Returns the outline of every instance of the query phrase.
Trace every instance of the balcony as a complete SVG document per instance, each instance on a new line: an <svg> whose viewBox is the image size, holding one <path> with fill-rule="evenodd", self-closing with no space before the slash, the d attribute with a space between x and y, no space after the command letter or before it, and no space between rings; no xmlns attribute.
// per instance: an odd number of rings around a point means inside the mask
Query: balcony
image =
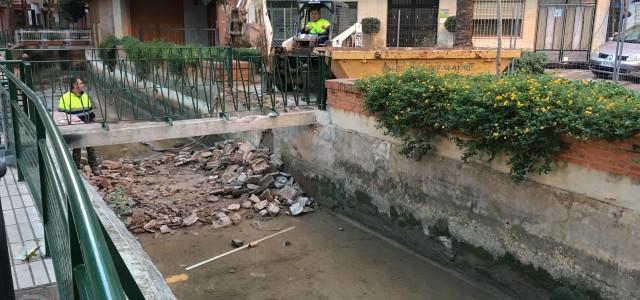
<svg viewBox="0 0 640 300"><path fill-rule="evenodd" d="M21 46L87 46L91 45L91 34L90 30L30 30L20 29L15 31L15 44Z"/></svg>

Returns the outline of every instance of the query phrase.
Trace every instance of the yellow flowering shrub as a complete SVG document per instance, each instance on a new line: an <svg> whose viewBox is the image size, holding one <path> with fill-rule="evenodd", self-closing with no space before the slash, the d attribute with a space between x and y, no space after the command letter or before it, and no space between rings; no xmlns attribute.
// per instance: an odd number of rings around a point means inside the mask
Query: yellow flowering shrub
<svg viewBox="0 0 640 300"><path fill-rule="evenodd" d="M355 84L363 93L365 108L376 116L380 126L387 134L400 138L404 141L402 153L409 156L418 157L430 151L433 136L449 137L452 131L473 138L469 139L452 138L463 151L463 160L482 154L489 154L490 161L499 153L505 153L509 158L510 174L514 181L521 182L530 172L545 173L551 171L554 156L567 146L560 140L563 133L583 140L594 139L616 140L640 133L640 96L616 83L600 81L572 81L541 75L509 75L498 79L492 75L469 76L454 74L436 74L428 70L415 68L399 73L386 73L382 75L359 80Z"/></svg>

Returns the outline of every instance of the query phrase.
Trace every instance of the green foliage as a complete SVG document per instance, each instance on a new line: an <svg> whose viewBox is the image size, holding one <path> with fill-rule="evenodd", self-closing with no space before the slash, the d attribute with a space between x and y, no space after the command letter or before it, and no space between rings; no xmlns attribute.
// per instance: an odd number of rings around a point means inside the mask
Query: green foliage
<svg viewBox="0 0 640 300"><path fill-rule="evenodd" d="M380 31L380 27L381 23L379 19L374 17L366 17L361 20L362 28L363 33L372 34L377 33Z"/></svg>
<svg viewBox="0 0 640 300"><path fill-rule="evenodd" d="M173 74L177 76L183 76L187 71L188 67L195 67L202 58L205 57L206 51L203 54L202 48L197 45L186 45L182 46L178 46L168 49L166 55L166 60L169 71Z"/></svg>
<svg viewBox="0 0 640 300"><path fill-rule="evenodd" d="M112 35L109 35L99 44L98 57L105 62L111 71L113 71L117 61L117 51L116 47L121 43L120 39Z"/></svg>
<svg viewBox="0 0 640 300"><path fill-rule="evenodd" d="M100 44L98 53L99 59L106 60L112 71L117 62L116 57L116 46L121 45L127 54L128 60L133 66L136 76L143 78L149 77L153 69L165 64L169 72L173 75L179 77L184 76L187 72L188 68L196 66L201 61L225 61L230 59L242 61L246 61L254 63L256 70L261 66L262 60L262 54L260 49L252 48L235 48L229 51L230 48L210 47L204 47L197 45L178 45L174 43L158 40L142 42L132 37L125 37L118 39L110 35ZM229 52L232 57L229 57Z"/></svg>
<svg viewBox="0 0 640 300"><path fill-rule="evenodd" d="M513 62L515 72L527 74L544 74L544 66L546 62L546 55L540 52L536 52L524 51L521 57L515 59Z"/></svg>
<svg viewBox="0 0 640 300"><path fill-rule="evenodd" d="M447 31L451 33L455 33L456 31L456 16L449 16L445 21L444 26Z"/></svg>
<svg viewBox="0 0 640 300"><path fill-rule="evenodd" d="M117 187L115 190L107 194L105 198L106 202L111 206L115 213L119 216L126 211L127 194L127 190L122 187Z"/></svg>
<svg viewBox="0 0 640 300"><path fill-rule="evenodd" d="M83 17L84 17L86 13L85 11L86 1L78 0L61 0L59 3L59 7L64 18L71 21L75 23Z"/></svg>
<svg viewBox="0 0 640 300"><path fill-rule="evenodd" d="M640 100L637 93L628 90L616 83L597 81L572 81L546 76L515 74L497 79L492 75L469 76L454 74L437 74L427 69L411 69L400 73L388 72L380 76L358 80L355 85L363 92L366 109L377 116L380 127L385 129L385 133L403 140L402 153L408 156L419 157L431 151L433 139L438 136L449 137L453 133L452 138L463 152L462 158L465 162L474 157L485 158L490 161L499 153L507 155L511 178L516 182L524 180L528 173L546 173L551 170L554 157L567 146L561 139L561 135L569 135L581 140L596 139L616 140L628 137L640 132Z"/></svg>

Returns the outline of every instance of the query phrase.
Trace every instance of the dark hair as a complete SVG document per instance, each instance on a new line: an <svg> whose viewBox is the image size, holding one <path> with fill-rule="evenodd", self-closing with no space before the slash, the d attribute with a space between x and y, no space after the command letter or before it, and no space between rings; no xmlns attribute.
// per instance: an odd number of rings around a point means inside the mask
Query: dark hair
<svg viewBox="0 0 640 300"><path fill-rule="evenodd" d="M77 82L79 80L83 81L82 80L81 78L77 76L73 76L69 81L69 89L70 91L73 90L74 86Z"/></svg>
<svg viewBox="0 0 640 300"><path fill-rule="evenodd" d="M313 6L315 7L311 7L309 10L309 14L310 13L313 11L318 11L318 13L321 13L321 7Z"/></svg>

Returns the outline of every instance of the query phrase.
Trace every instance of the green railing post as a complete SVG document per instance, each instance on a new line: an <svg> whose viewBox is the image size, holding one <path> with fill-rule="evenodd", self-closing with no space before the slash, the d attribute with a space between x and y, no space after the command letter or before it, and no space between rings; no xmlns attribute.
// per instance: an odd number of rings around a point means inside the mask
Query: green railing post
<svg viewBox="0 0 640 300"><path fill-rule="evenodd" d="M30 62L23 62L21 65L21 79L29 88L33 88L32 77L32 70ZM26 95L23 92L22 98L23 104L25 108L25 112L29 115L31 122L35 124L36 122L36 115L34 103L28 99Z"/></svg>
<svg viewBox="0 0 640 300"><path fill-rule="evenodd" d="M325 57L324 52L321 52L320 57L320 67L317 85L318 90L319 94L318 104L318 108L323 110L325 109L324 104L324 93L325 89L324 85L325 81L325 67L326 69Z"/></svg>
<svg viewBox="0 0 640 300"><path fill-rule="evenodd" d="M18 106L17 97L17 89L16 85L12 80L8 80L10 101L9 105L11 109L12 125L13 129L14 143L17 170L18 174L18 181L24 181L24 176L21 169L20 163L22 155L22 146L20 140L20 125L18 119L18 114L16 111L16 106Z"/></svg>
<svg viewBox="0 0 640 300"><path fill-rule="evenodd" d="M234 94L233 82L234 84L233 59L234 61L233 53L233 49L230 47L226 47L225 50L226 54L225 56L225 60L227 75L229 92L231 93L231 98L234 108L237 107L237 101L235 92ZM224 115L226 116L226 111L223 111ZM226 91L222 91L225 93L226 95ZM225 104L225 109L226 107L226 102Z"/></svg>

